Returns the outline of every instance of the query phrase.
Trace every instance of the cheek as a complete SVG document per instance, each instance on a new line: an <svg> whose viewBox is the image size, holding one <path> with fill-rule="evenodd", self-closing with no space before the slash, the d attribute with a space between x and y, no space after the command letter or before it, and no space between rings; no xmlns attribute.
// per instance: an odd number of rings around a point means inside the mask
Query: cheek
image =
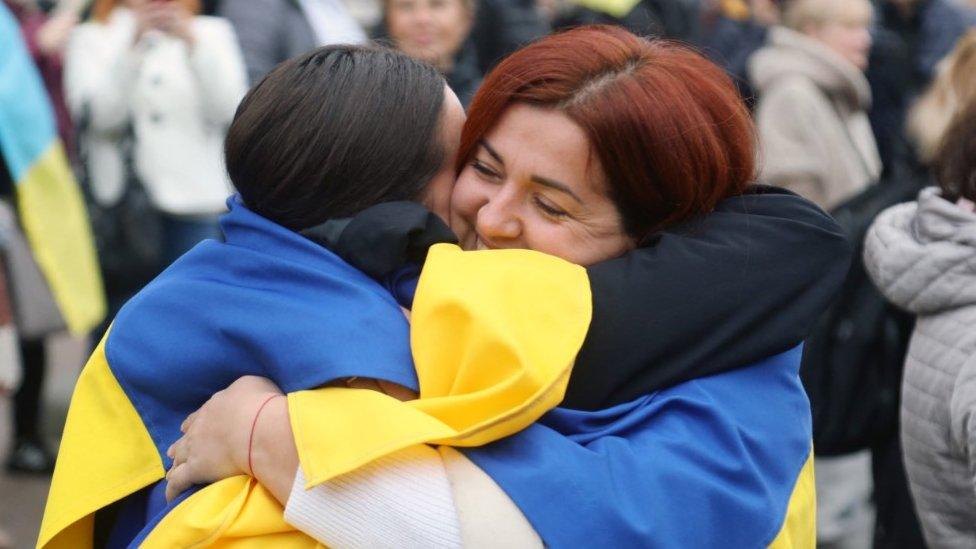
<svg viewBox="0 0 976 549"><path fill-rule="evenodd" d="M459 176L454 186L450 199L451 226L460 239L462 246L466 244L473 231L479 208L486 202L486 198L470 172L471 168L467 168Z"/></svg>

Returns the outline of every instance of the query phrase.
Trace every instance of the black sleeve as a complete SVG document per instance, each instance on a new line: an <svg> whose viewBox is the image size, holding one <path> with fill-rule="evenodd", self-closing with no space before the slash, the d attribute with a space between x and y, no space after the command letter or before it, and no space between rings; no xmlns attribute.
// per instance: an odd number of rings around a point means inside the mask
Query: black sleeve
<svg viewBox="0 0 976 549"><path fill-rule="evenodd" d="M785 191L756 187L756 192L724 201L714 213L664 233L654 245L588 268L595 305L589 333L575 365L563 407L587 410L605 408L681 382L734 369L784 351L800 343L836 294L850 266L851 249L842 231L830 216L808 201Z"/></svg>

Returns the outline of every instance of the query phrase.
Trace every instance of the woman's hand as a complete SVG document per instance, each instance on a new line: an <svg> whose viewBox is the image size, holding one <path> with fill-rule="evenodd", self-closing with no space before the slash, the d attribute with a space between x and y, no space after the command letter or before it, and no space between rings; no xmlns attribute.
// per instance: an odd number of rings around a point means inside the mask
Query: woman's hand
<svg viewBox="0 0 976 549"><path fill-rule="evenodd" d="M172 35L185 41L190 48L195 44L195 37L192 27L193 16L181 3L169 1L149 1L134 9L137 23L136 41L138 42L145 33L151 30L158 30Z"/></svg>
<svg viewBox="0 0 976 549"><path fill-rule="evenodd" d="M79 17L78 13L70 9L62 9L58 8L39 29L37 33L37 44L43 55L57 55L62 53L67 42L72 32L79 21Z"/></svg>
<svg viewBox="0 0 976 549"><path fill-rule="evenodd" d="M259 409L269 398L283 395L280 389L268 379L255 376L246 376L237 380L226 389L215 394L198 410L189 416L180 428L185 435L170 447L166 454L173 459L173 466L167 474L166 500L171 500L194 484L209 483L240 474L250 474L248 460L251 432ZM260 420L271 416L280 417L283 412L287 418L287 407L284 398L274 398L262 412ZM276 414L270 414L272 405L276 408ZM286 436L291 437L290 428Z"/></svg>

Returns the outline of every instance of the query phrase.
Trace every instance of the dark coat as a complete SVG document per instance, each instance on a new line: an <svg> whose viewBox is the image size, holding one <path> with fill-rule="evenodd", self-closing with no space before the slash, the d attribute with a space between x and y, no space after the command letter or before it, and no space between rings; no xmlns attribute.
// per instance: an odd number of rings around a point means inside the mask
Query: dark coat
<svg viewBox="0 0 976 549"><path fill-rule="evenodd" d="M710 214L664 231L656 241L620 257L587 268L593 296L593 316L587 338L578 356L562 406L579 410L599 410L690 380L736 369L791 349L804 340L813 324L832 300L850 265L850 247L834 220L810 202L790 192L758 186L745 195L726 199ZM395 272L417 254L411 238L429 246L431 230L441 230L425 215L398 215L385 204L361 212L348 227L359 234L340 233L346 244L333 250L356 267L381 276ZM392 264L378 268L372 260L379 257ZM451 242L453 236L442 231L435 236ZM391 237L398 227L408 240ZM329 248L328 237L324 241L305 233ZM408 211L418 208L417 204L405 204Z"/></svg>
<svg viewBox="0 0 976 549"><path fill-rule="evenodd" d="M536 8L534 0L479 0L477 9L477 13L471 35L476 54L476 62L478 69L482 74L486 73L501 59L528 43L549 33L551 28Z"/></svg>

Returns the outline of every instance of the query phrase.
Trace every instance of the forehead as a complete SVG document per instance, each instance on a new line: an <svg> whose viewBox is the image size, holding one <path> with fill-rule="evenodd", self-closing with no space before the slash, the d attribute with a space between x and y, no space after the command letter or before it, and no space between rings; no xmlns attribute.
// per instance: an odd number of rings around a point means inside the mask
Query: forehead
<svg viewBox="0 0 976 549"><path fill-rule="evenodd" d="M522 104L516 104L506 109L496 125L484 136L490 145L502 155L507 170L528 176L535 175L559 180L572 185L599 180L601 172L598 159L584 130L570 118L558 110Z"/></svg>

